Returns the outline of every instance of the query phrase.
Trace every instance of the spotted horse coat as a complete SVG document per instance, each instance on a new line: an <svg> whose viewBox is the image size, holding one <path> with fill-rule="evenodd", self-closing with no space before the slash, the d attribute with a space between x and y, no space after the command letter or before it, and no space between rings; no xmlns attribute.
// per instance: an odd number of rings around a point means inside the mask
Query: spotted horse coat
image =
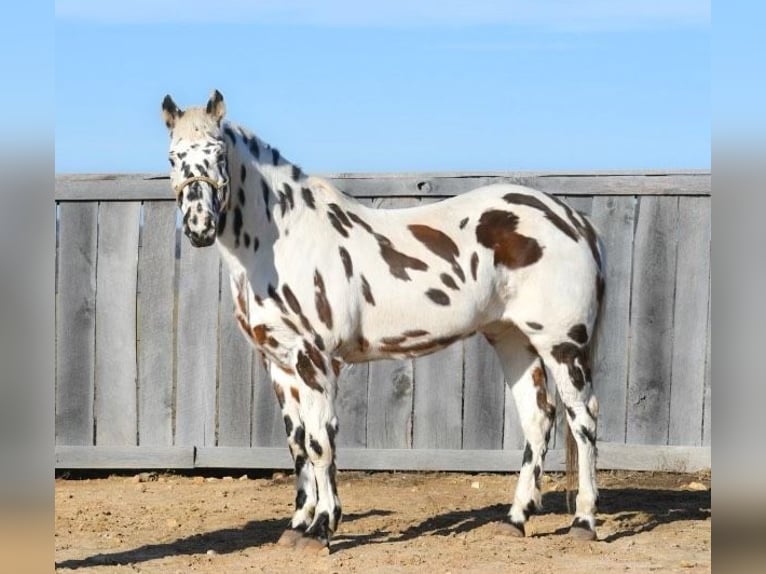
<svg viewBox="0 0 766 574"><path fill-rule="evenodd" d="M275 149L241 126L225 121L223 96L215 90L205 106L180 110L168 95L162 103L163 116L170 133L171 180L183 218L183 230L195 247L217 244L229 270L237 320L243 332L266 360L281 409L296 475L295 512L279 543L313 549L326 549L342 517L336 484L336 438L339 427L333 404L338 377L344 365L377 359L415 357L436 351L475 333L483 333L496 351L517 405L526 441L518 484L505 526L510 534L524 536L524 522L541 506L540 479L555 410L545 384L551 376L563 401L578 453L579 489L571 533L579 538L595 539L596 482L595 471L597 402L592 389L588 353L603 291L602 251L596 233L588 220L554 197L529 188L505 184L487 186L441 202L408 209L377 210L362 205L321 179L309 177Z"/></svg>

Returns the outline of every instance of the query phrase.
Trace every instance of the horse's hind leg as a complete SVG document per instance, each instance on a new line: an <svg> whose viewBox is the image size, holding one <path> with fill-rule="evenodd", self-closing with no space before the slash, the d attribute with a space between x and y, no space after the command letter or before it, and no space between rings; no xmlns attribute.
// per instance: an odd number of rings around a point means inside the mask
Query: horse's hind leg
<svg viewBox="0 0 766 574"><path fill-rule="evenodd" d="M598 403L592 388L589 360L589 335L585 325L575 325L568 334L550 345L550 339L532 340L555 381L562 401L566 409L567 419L577 446L578 458L578 474L579 480L575 516L569 532L577 538L592 540L596 538L595 523L595 512L597 508L598 494L596 483L596 433L598 410Z"/></svg>
<svg viewBox="0 0 766 574"><path fill-rule="evenodd" d="M524 524L532 513L541 508L540 481L551 428L553 423L555 408L548 399L545 370L539 357L529 346L529 340L514 326L497 337L489 338L501 362L506 382L512 390L525 439L525 445L521 468L512 506L509 513L508 532L513 535L524 536L525 532Z"/></svg>

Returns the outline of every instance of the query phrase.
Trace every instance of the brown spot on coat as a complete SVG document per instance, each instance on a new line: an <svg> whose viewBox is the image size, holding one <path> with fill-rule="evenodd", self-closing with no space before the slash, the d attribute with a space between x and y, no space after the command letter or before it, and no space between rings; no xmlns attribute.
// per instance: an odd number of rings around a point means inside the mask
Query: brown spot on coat
<svg viewBox="0 0 766 574"><path fill-rule="evenodd" d="M289 307L294 313L299 315L303 312L300 304L297 298L287 283L282 286L282 291Z"/></svg>
<svg viewBox="0 0 766 574"><path fill-rule="evenodd" d="M310 209L315 209L315 202L313 194L311 190L307 187L303 187L301 191L302 195L304 201Z"/></svg>
<svg viewBox="0 0 766 574"><path fill-rule="evenodd" d="M464 281L464 275L457 262L457 258L459 255L459 250L456 244L451 238L441 231L425 225L413 224L408 226L415 238L426 246L431 251L441 258L450 263L455 274Z"/></svg>
<svg viewBox="0 0 766 574"><path fill-rule="evenodd" d="M547 399L546 377L544 369L540 366L538 366L533 369L532 375L533 383L536 389L536 400L538 408L545 413L547 418L552 419L555 413L555 406L549 403Z"/></svg>
<svg viewBox="0 0 766 574"><path fill-rule="evenodd" d="M252 332L255 340L260 346L264 345L267 339L267 335L269 330L264 324L260 324L253 327Z"/></svg>
<svg viewBox="0 0 766 574"><path fill-rule="evenodd" d="M411 357L420 355L439 350L449 345L462 338L464 335L453 335L410 345L394 344L381 346L381 350L388 353L397 354Z"/></svg>
<svg viewBox="0 0 766 574"><path fill-rule="evenodd" d="M408 268L421 271L427 271L428 265L421 260L407 255L395 249L387 238L376 233L380 249L380 254L389 267L390 273L395 277L402 280L407 281L411 280L407 270Z"/></svg>
<svg viewBox="0 0 766 574"><path fill-rule="evenodd" d="M459 290L459 287L449 274L445 273L440 274L440 278L444 285L454 290Z"/></svg>
<svg viewBox="0 0 766 574"><path fill-rule="evenodd" d="M348 252L343 246L339 246L339 251L342 262L347 279L351 278L353 274L353 266L352 261Z"/></svg>
<svg viewBox="0 0 766 574"><path fill-rule="evenodd" d="M477 280L477 272L479 260L478 253L474 252L471 257L470 263L471 269L471 273L474 280Z"/></svg>
<svg viewBox="0 0 766 574"><path fill-rule="evenodd" d="M557 214L546 204L538 198L530 195L518 193L510 193L503 196L504 200L509 203L528 206L541 211L550 222L571 239L576 242L579 240L577 233L564 219Z"/></svg>
<svg viewBox="0 0 766 574"><path fill-rule="evenodd" d="M417 329L419 330L409 330L404 332L403 335L406 337L417 337L426 336L430 334L427 330L421 330Z"/></svg>
<svg viewBox="0 0 766 574"><path fill-rule="evenodd" d="M289 319L285 317L282 317L282 320L285 325L292 331L296 334L300 334L300 332L295 324Z"/></svg>
<svg viewBox="0 0 766 574"><path fill-rule="evenodd" d="M335 214L331 212L328 212L328 217L332 225L340 235L347 238L349 236L348 232L344 227L341 222Z"/></svg>
<svg viewBox="0 0 766 574"><path fill-rule="evenodd" d="M349 211L347 214L350 219L364 229L369 233L373 233L372 227L365 221L360 217L354 213Z"/></svg>
<svg viewBox="0 0 766 574"><path fill-rule="evenodd" d="M463 219L462 219L459 224L459 228L462 229L464 228L469 220L469 218L467 217Z"/></svg>
<svg viewBox="0 0 766 574"><path fill-rule="evenodd" d="M327 298L325 286L321 273L317 270L315 270L314 278L315 292L315 304L320 321L326 325L328 329L332 329L333 323L333 318L331 306Z"/></svg>
<svg viewBox="0 0 766 574"><path fill-rule="evenodd" d="M342 364L343 363L339 360L340 359L335 358L331 359L331 364L334 375L337 377L339 376Z"/></svg>
<svg viewBox="0 0 766 574"><path fill-rule="evenodd" d="M280 407L283 407L285 402L285 397L284 392L280 385L274 383L273 386L275 394L279 403Z"/></svg>
<svg viewBox="0 0 766 574"><path fill-rule="evenodd" d="M335 216L342 225L351 229L353 226L346 214L337 204L333 203L329 203L328 208Z"/></svg>
<svg viewBox="0 0 766 574"><path fill-rule="evenodd" d="M567 366L571 381L577 390L582 390L587 382L591 381L591 375L589 361L589 349L587 345L581 347L569 342L565 342L557 344L551 349L551 354L556 361Z"/></svg>
<svg viewBox="0 0 766 574"><path fill-rule="evenodd" d="M277 305L282 313L286 313L287 311L286 307L285 307L283 302L277 291L273 285L269 284L267 290L269 296Z"/></svg>
<svg viewBox="0 0 766 574"><path fill-rule="evenodd" d="M323 374L327 375L327 369L325 364L321 353L316 347L312 346L309 342L304 340L304 348L311 361Z"/></svg>
<svg viewBox="0 0 766 574"><path fill-rule="evenodd" d="M543 329L543 325L539 323L535 322L527 322L526 324L531 328L535 330L541 330Z"/></svg>
<svg viewBox="0 0 766 574"><path fill-rule="evenodd" d="M568 335L571 339L577 343L581 344L585 344L588 340L587 327L583 324L578 324L569 329Z"/></svg>
<svg viewBox="0 0 766 574"><path fill-rule="evenodd" d="M405 341L408 338L405 336L394 336L392 337L385 337L381 338L381 343L384 345L397 345Z"/></svg>
<svg viewBox="0 0 766 574"><path fill-rule="evenodd" d="M243 332L249 336L249 338L253 339L252 332L248 323L244 316L240 314L236 314L236 318Z"/></svg>
<svg viewBox="0 0 766 574"><path fill-rule="evenodd" d="M290 390L291 395L296 402L300 404L300 396L298 388L294 387L291 387Z"/></svg>
<svg viewBox="0 0 766 574"><path fill-rule="evenodd" d="M522 268L534 264L543 256L543 249L535 239L517 233L516 229L519 219L514 213L508 211L490 210L483 213L476 229L476 236L480 244L494 251L494 262L495 266L502 264L510 269Z"/></svg>
<svg viewBox="0 0 766 574"><path fill-rule="evenodd" d="M320 392L323 392L324 390L317 380L317 372L310 358L301 350L299 350L297 356L296 367L298 374L310 389Z"/></svg>
<svg viewBox="0 0 766 574"><path fill-rule="evenodd" d="M362 291L364 298L369 305L375 306L375 300L371 291L370 285L364 276L365 275L361 275Z"/></svg>
<svg viewBox="0 0 766 574"><path fill-rule="evenodd" d="M450 299L448 295L444 292L438 289L432 288L425 292L427 296L435 303L439 305L446 306L450 305Z"/></svg>

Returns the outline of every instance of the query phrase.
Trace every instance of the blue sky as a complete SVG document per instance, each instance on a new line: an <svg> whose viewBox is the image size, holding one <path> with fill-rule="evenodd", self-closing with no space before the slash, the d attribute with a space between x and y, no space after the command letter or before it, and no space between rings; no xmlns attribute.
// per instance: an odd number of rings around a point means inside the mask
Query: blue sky
<svg viewBox="0 0 766 574"><path fill-rule="evenodd" d="M310 172L454 171L708 168L710 164L710 7L707 1L541 0L534 2L479 0L473 2L392 0L373 4L347 0L216 1L183 0L112 2L93 0L56 1L55 67L56 172L166 172L167 135L158 112L163 95L170 93L181 107L202 104L213 87L224 92L229 118L249 127Z"/></svg>

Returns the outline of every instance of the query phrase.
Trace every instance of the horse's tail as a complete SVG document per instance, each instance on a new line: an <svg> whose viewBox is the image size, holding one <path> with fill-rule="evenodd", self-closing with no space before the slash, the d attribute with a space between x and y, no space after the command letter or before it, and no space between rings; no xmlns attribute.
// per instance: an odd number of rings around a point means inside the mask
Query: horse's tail
<svg viewBox="0 0 766 574"><path fill-rule="evenodd" d="M564 415L565 427L565 445L566 485L566 496L567 510L570 514L573 512L572 495L576 489L578 476L577 472L578 464L578 451L576 442L572 433L568 418Z"/></svg>

